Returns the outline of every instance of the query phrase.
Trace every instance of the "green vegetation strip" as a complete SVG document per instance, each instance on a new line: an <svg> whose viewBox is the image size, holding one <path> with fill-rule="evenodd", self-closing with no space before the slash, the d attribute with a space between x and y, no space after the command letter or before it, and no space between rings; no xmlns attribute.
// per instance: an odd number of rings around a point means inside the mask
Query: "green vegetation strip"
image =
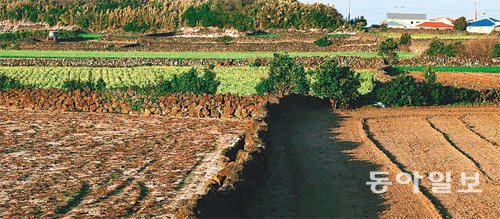
<svg viewBox="0 0 500 219"><path fill-rule="evenodd" d="M106 36L106 34L97 34L85 33L83 34L79 34L79 36L85 39L91 39L95 40L98 39L103 36Z"/></svg>
<svg viewBox="0 0 500 219"><path fill-rule="evenodd" d="M44 67L24 66L22 67L0 67L0 73L17 80L24 85L39 88L61 88L64 82L70 80L77 80L88 81L90 79L95 82L103 78L108 89L128 87L138 87L145 88L152 85L155 85L163 79L170 79L173 75L188 71L191 67L157 66L151 66L128 68L101 68L79 67ZM268 74L268 67L262 67L256 68L252 67L222 67L213 69L221 83L217 92L220 93L230 93L242 95L247 95L256 93L255 88L262 78L267 78ZM373 88L373 81L374 73L369 71L360 71L361 87L359 91L363 94L370 92Z"/></svg>
<svg viewBox="0 0 500 219"><path fill-rule="evenodd" d="M32 50L0 50L0 58L162 58L185 59L237 59L260 58L268 58L273 57L274 52L152 52L130 51L120 51L116 52L112 51L54 51ZM377 52L290 52L289 55L293 57L331 56L355 56L363 58L373 58L378 56ZM400 52L399 54L400 58L411 58L416 56L416 54L408 52Z"/></svg>
<svg viewBox="0 0 500 219"><path fill-rule="evenodd" d="M437 67L432 67L434 71L439 72L467 72L472 73L476 72L483 73L500 73L500 66L478 66L474 67L458 66L435 66ZM397 69L407 71L424 71L425 67L423 66L398 66Z"/></svg>

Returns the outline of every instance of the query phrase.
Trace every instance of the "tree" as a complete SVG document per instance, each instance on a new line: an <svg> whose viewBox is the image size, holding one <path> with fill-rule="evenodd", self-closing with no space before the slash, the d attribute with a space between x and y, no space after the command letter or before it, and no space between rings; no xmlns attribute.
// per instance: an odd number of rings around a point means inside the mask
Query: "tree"
<svg viewBox="0 0 500 219"><path fill-rule="evenodd" d="M258 94L270 93L270 94L275 93L287 94L294 93L301 94L305 94L309 92L309 83L306 77L306 73L303 65L295 61L287 54L280 54L276 53L271 61L269 65L269 77L263 80L256 86L256 90Z"/></svg>
<svg viewBox="0 0 500 219"><path fill-rule="evenodd" d="M463 49L463 45L460 42L452 43L447 44L441 41L432 41L430 45L425 54L428 56L443 56L454 57Z"/></svg>
<svg viewBox="0 0 500 219"><path fill-rule="evenodd" d="M459 18L454 21L454 28L455 30L464 31L466 30L468 24L466 18L462 16L462 17Z"/></svg>
<svg viewBox="0 0 500 219"><path fill-rule="evenodd" d="M398 60L397 61L398 57L397 52L399 46L397 42L393 39L391 38L387 38L386 40L382 41L378 48L378 54L382 56L384 60L385 63L389 65L393 65L397 64Z"/></svg>
<svg viewBox="0 0 500 219"><path fill-rule="evenodd" d="M336 61L332 60L328 60L321 64L320 67L312 72L315 77L316 81L313 83L312 88L316 96L325 97L330 99L335 109L338 102L343 108L347 108L350 103L351 103L359 97L359 93L358 90L361 86L359 76L348 67L340 67Z"/></svg>

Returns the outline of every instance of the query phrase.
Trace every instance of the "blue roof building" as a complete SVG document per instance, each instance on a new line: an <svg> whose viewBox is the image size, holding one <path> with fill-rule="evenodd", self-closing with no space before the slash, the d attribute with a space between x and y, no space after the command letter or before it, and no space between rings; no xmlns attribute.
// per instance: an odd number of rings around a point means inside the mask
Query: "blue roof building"
<svg viewBox="0 0 500 219"><path fill-rule="evenodd" d="M491 18L485 18L474 21L473 21L468 24L467 31L473 33L484 33L488 34L500 28L500 20L493 18L489 17Z"/></svg>

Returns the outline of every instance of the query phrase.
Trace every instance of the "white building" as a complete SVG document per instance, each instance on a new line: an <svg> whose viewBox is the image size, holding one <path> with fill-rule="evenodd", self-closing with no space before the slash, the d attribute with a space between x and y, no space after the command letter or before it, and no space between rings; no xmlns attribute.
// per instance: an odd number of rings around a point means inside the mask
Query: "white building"
<svg viewBox="0 0 500 219"><path fill-rule="evenodd" d="M402 13L387 13L387 18L385 22L388 26L388 28L407 29L413 29L413 28L427 20L427 15L425 14Z"/></svg>

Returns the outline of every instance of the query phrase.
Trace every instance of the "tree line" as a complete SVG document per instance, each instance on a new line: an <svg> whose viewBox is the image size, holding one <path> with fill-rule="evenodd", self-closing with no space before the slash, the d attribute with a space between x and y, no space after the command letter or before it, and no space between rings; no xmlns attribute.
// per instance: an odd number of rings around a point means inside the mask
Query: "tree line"
<svg viewBox="0 0 500 219"><path fill-rule="evenodd" d="M52 26L57 25L65 26L76 25L93 31L116 30L128 32L153 32L163 30L173 30L187 26L217 26L223 28L235 28L241 31L275 28L291 28L302 29L319 28L336 29L343 21L342 15L332 6L321 4L309 4L301 3L296 0L206 0L199 1L191 0L89 0L85 1L67 0L0 0L0 20L13 20L17 21L24 20L34 22L44 22Z"/></svg>

